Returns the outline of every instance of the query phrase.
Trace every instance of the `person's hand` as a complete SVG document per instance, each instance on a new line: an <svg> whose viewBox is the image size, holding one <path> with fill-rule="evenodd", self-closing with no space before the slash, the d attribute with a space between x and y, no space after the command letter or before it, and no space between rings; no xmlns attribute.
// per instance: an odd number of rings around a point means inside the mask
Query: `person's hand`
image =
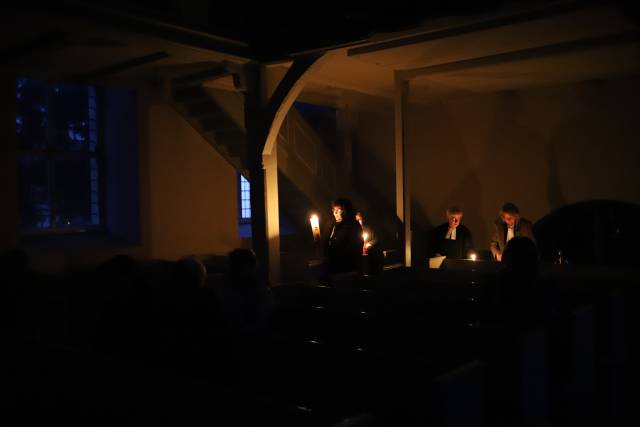
<svg viewBox="0 0 640 427"><path fill-rule="evenodd" d="M502 258L502 254L501 252L497 252L496 255L496 261L501 262Z"/></svg>

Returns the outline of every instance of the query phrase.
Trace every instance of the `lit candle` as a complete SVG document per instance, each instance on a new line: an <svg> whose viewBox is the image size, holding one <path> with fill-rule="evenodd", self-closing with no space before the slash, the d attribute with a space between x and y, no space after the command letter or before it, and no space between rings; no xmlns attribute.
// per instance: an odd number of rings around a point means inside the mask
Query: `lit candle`
<svg viewBox="0 0 640 427"><path fill-rule="evenodd" d="M368 245L367 241L369 237L369 235L366 231L362 233L363 243L362 255L367 255L366 250L367 252Z"/></svg>
<svg viewBox="0 0 640 427"><path fill-rule="evenodd" d="M313 235L314 239L314 241L318 241L320 238L319 218L316 214L312 214L310 218L310 222Z"/></svg>
<svg viewBox="0 0 640 427"><path fill-rule="evenodd" d="M471 256L470 257L472 261L476 261L476 255L477 254L473 253L469 255Z"/></svg>

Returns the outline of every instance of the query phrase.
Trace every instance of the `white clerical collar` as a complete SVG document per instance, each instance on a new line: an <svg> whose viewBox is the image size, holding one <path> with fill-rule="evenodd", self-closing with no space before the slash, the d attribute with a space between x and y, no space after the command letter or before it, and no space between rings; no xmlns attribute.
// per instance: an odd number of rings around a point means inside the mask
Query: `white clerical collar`
<svg viewBox="0 0 640 427"><path fill-rule="evenodd" d="M514 236L514 227L508 227L507 232L506 240L507 242L513 238Z"/></svg>
<svg viewBox="0 0 640 427"><path fill-rule="evenodd" d="M445 239L456 240L456 228L449 228L447 233L445 237Z"/></svg>

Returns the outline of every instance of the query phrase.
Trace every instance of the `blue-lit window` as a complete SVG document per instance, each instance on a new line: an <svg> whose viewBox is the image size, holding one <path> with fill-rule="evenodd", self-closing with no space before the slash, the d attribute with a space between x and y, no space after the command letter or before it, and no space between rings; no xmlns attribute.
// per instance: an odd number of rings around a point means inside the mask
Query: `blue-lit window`
<svg viewBox="0 0 640 427"><path fill-rule="evenodd" d="M23 230L50 230L77 231L100 226L102 222L100 190L100 147L98 135L98 113L96 89L92 86L48 83L29 79L17 79L16 84L16 132L19 149L18 169L19 173L20 216L21 226Z"/></svg>
<svg viewBox="0 0 640 427"><path fill-rule="evenodd" d="M250 190L250 183L243 175L239 175L240 187L240 222L250 222L251 218L251 213Z"/></svg>

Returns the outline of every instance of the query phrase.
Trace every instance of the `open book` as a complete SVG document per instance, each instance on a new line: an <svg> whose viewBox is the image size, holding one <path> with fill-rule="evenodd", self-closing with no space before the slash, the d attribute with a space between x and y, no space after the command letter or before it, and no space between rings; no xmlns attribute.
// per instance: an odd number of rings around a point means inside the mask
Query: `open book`
<svg viewBox="0 0 640 427"><path fill-rule="evenodd" d="M440 267L446 256L437 256L435 257L429 258L429 268L436 269L440 268Z"/></svg>

